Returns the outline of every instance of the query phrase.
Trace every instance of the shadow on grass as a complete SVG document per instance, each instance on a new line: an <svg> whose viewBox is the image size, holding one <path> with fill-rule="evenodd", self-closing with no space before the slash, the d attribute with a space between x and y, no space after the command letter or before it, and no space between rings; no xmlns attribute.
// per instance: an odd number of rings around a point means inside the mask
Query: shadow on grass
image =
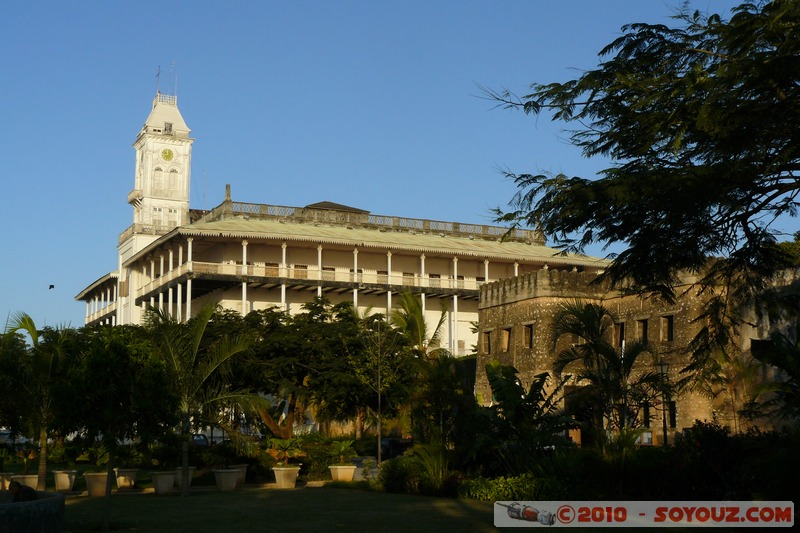
<svg viewBox="0 0 800 533"><path fill-rule="evenodd" d="M207 490L193 492L189 498L151 494L114 494L111 503L111 526L114 531L210 533L240 531L265 532L336 531L391 532L399 531L440 533L444 531L479 532L495 531L491 503L402 495L327 487L305 487L289 490L253 486L241 488L234 492ZM101 531L102 498L72 497L66 501L65 530L72 533Z"/></svg>

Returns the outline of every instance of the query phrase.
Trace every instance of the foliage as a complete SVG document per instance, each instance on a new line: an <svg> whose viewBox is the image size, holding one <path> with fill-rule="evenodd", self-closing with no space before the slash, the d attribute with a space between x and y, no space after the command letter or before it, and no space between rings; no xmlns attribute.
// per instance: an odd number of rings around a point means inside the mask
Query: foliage
<svg viewBox="0 0 800 533"><path fill-rule="evenodd" d="M800 322L795 322L791 336L779 331L773 333L768 340L751 340L751 348L753 357L763 362L777 367L783 370L785 376L775 384L772 391L775 395L775 399L768 404L768 408L774 409L782 416L789 419L797 419L800 415Z"/></svg>
<svg viewBox="0 0 800 533"><path fill-rule="evenodd" d="M557 405L561 398L562 383L549 389L549 373L536 374L527 391L517 376L517 369L493 362L485 366L494 401L487 411L489 427L482 429L476 428L470 454L482 457L481 463L492 471L518 473L528 471L548 450L567 445L563 435L565 431L574 426L574 422L561 411ZM492 461L498 461L501 468L491 467Z"/></svg>
<svg viewBox="0 0 800 533"><path fill-rule="evenodd" d="M339 464L346 464L347 460L357 456L357 454L353 446L354 442L353 440L336 440L331 442L331 451Z"/></svg>
<svg viewBox="0 0 800 533"><path fill-rule="evenodd" d="M180 421L179 431L182 437L182 461L183 475L188 476L189 441L193 425L216 425L227 431L232 438L238 438L239 434L225 413L233 409L241 409L254 412L269 403L250 388L233 386L227 378L230 371L230 362L250 348L253 338L247 331L236 330L225 332L210 327L216 306L210 304L204 306L186 324L150 307L145 316L145 326L156 354L165 364L172 388L177 396ZM188 478L181 485L182 495L188 496Z"/></svg>
<svg viewBox="0 0 800 533"><path fill-rule="evenodd" d="M381 462L379 470L378 480L385 491L393 493L418 494L420 491L420 468L419 463L408 455L402 455L397 457Z"/></svg>
<svg viewBox="0 0 800 533"><path fill-rule="evenodd" d="M5 352L10 349L12 354L4 356L6 366L10 363L13 368L9 377L18 379L16 390L12 391L10 405L14 410L9 414L10 422L18 426L28 436L39 441L38 490L44 490L46 485L47 461L47 447L50 433L56 420L55 411L59 404L55 399L57 391L66 387L64 366L64 360L77 351L75 329L62 327L56 328L47 327L39 330L31 317L24 313L17 313L13 318L0 342L0 351ZM30 340L30 345L23 349L17 334L24 332ZM15 357L16 361L8 361L7 356Z"/></svg>
<svg viewBox="0 0 800 533"><path fill-rule="evenodd" d="M463 481L460 485L458 491L459 498L483 501L507 501L511 500L544 501L553 501L568 498L569 494L565 490L564 484L557 479L538 477L529 473L518 476L489 479L480 477Z"/></svg>
<svg viewBox="0 0 800 533"><path fill-rule="evenodd" d="M84 448L81 453L77 458L77 461L83 463L88 463L93 470L100 473L109 462L109 451L101 442L97 441L86 440L84 443Z"/></svg>
<svg viewBox="0 0 800 533"><path fill-rule="evenodd" d="M275 459L279 465L288 464L291 459L303 457L307 454L300 446L297 438L283 439L272 438L269 444L271 446L267 449L267 453Z"/></svg>
<svg viewBox="0 0 800 533"><path fill-rule="evenodd" d="M15 455L18 462L23 465L23 474L28 476L30 467L32 463L39 455L34 448L30 447L26 447L17 451Z"/></svg>
<svg viewBox="0 0 800 533"><path fill-rule="evenodd" d="M574 382L581 386L570 393L568 399L588 409L589 415L582 417L589 420L595 430L594 441L601 445L606 439L606 433L614 429L623 429L635 423L639 406L652 399L661 388L662 377L655 371L633 370L644 354L654 355L652 347L644 341L631 342L619 349L610 342L610 328L614 322L614 317L608 309L599 304L576 301L560 305L553 320L552 329L553 347L561 339L565 337L578 341L557 353L553 370L559 375L567 368L577 367Z"/></svg>
<svg viewBox="0 0 800 533"><path fill-rule="evenodd" d="M579 248L592 242L625 242L629 248L617 256L606 274L613 280L632 279L637 286L670 294L676 270L699 268L712 256L726 255L725 269L757 271L786 264L784 254L777 249L772 225L780 215L795 215L800 187L795 176L800 158L797 128L792 127L800 117L798 72L800 64L800 5L794 0L774 0L770 2L745 3L735 8L730 19L690 12L687 4L676 16L679 27L638 23L623 27L623 34L600 51L601 65L565 83L533 84L531 93L519 99L508 92L487 92L500 104L534 114L550 111L553 119L579 125L569 138L586 156L603 155L611 157L614 164L601 172L601 179L540 175L513 176L519 187L514 210L502 218L534 224L568 248ZM576 241L570 235L582 232Z"/></svg>
<svg viewBox="0 0 800 533"><path fill-rule="evenodd" d="M399 307L393 309L389 315L389 320L392 325L402 331L407 338L414 354L418 357L425 357L439 349L443 327L447 317L447 310L443 309L436 325L432 330L427 326L421 298L409 291L405 291L400 294Z"/></svg>

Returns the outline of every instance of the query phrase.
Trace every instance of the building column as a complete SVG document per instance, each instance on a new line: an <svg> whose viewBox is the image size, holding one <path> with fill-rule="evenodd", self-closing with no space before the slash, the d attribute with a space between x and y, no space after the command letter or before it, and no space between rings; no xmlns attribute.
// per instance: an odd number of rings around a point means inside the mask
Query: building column
<svg viewBox="0 0 800 533"><path fill-rule="evenodd" d="M287 275L287 243L283 242L281 246L282 250L282 255L280 267L280 276L284 279L281 285L281 306L283 310L288 311L288 307L286 295L286 284L285 279Z"/></svg>
<svg viewBox="0 0 800 533"><path fill-rule="evenodd" d="M160 273L159 278L163 283L164 269L164 265L165 263L163 253L159 257L159 271ZM163 288L160 287L158 297L158 309L163 312Z"/></svg>
<svg viewBox="0 0 800 533"><path fill-rule="evenodd" d="M485 258L484 263L484 282L487 283L489 282L489 260Z"/></svg>
<svg viewBox="0 0 800 533"><path fill-rule="evenodd" d="M185 309L186 307L185 320L189 320L191 317L192 285L192 281L190 272L192 271L193 251L192 245L193 243L193 238L189 237L187 240L187 263L186 302Z"/></svg>
<svg viewBox="0 0 800 533"><path fill-rule="evenodd" d="M353 257L354 261L353 266L353 280L354 284L353 293L353 306L356 311L358 310L358 284L359 280L358 273L358 250L356 247L353 251Z"/></svg>
<svg viewBox="0 0 800 533"><path fill-rule="evenodd" d="M388 317L391 311L392 307L392 291L390 287L392 279L392 252L387 250L387 307L386 316Z"/></svg>
<svg viewBox="0 0 800 533"><path fill-rule="evenodd" d="M248 274L247 259L247 249L248 241L243 239L242 244L242 270L241 272L242 276L246 276ZM247 305L247 283L246 279L243 279L242 284L242 304L241 315L244 316L248 313Z"/></svg>
<svg viewBox="0 0 800 533"><path fill-rule="evenodd" d="M168 315L172 318L174 318L173 311L173 291L171 282L168 291ZM169 264L169 276L170 282L173 278L174 274L173 266L173 262L174 256L172 248L170 248L169 253L168 266Z"/></svg>
<svg viewBox="0 0 800 533"><path fill-rule="evenodd" d="M420 259L420 287L428 287L426 276L425 269L425 261L426 257L425 254L421 254ZM425 313L426 309L426 291L423 290L420 295L421 301L421 306L423 314Z"/></svg>
<svg viewBox="0 0 800 533"><path fill-rule="evenodd" d="M189 320L191 317L192 289L192 279L188 277L187 282L186 308L186 320Z"/></svg>
<svg viewBox="0 0 800 533"><path fill-rule="evenodd" d="M322 262L322 253L323 249L322 245L317 245L317 253L318 267L317 278L320 282L317 288L317 296L320 297L322 296L322 267L323 269Z"/></svg>
<svg viewBox="0 0 800 533"><path fill-rule="evenodd" d="M178 282L177 287L177 320L180 324L182 321L182 284Z"/></svg>
<svg viewBox="0 0 800 533"><path fill-rule="evenodd" d="M514 264L514 275L515 277L518 276L519 270L519 263L515 261Z"/></svg>
<svg viewBox="0 0 800 533"><path fill-rule="evenodd" d="M451 313L452 331L450 337L451 353L455 354L456 353L458 337L458 298L457 294L453 294L453 309ZM454 283L453 288L458 290L458 257L453 256L453 279Z"/></svg>

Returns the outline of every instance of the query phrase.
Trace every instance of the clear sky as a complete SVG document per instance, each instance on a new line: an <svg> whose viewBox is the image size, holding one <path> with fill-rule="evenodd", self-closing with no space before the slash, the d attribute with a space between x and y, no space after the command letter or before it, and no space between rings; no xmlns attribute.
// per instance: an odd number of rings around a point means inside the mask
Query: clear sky
<svg viewBox="0 0 800 533"><path fill-rule="evenodd" d="M532 82L564 81L598 64L597 52L631 22L669 23L680 0L602 0L206 1L7 1L0 13L0 117L0 221L3 237L0 270L0 316L4 319L17 312L28 312L38 325L83 325L85 306L73 297L96 279L117 268L116 239L134 220L126 198L134 184L134 141L158 88L156 74L160 65L160 90L178 96L178 105L194 137L190 207L205 209L221 204L228 182L235 201L296 206L331 200L378 214L491 224L490 208L506 206L515 191L499 170L590 175L603 166L602 161L586 161L565 140L562 124L498 108L480 96L479 85L523 94ZM691 7L727 15L736 2L725 0L692 0Z"/></svg>

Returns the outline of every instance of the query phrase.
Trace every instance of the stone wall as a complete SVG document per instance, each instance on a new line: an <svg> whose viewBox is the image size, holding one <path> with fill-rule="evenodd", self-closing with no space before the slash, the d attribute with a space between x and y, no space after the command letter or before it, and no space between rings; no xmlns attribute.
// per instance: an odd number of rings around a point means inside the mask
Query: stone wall
<svg viewBox="0 0 800 533"><path fill-rule="evenodd" d="M39 492L39 499L27 502L12 503L10 491L0 492L0 533L59 533L64 531L65 500L63 495L50 492Z"/></svg>
<svg viewBox="0 0 800 533"><path fill-rule="evenodd" d="M479 309L479 333L476 393L479 402L486 405L492 400L484 365L492 360L515 366L526 388L536 374L552 370L556 354L568 347L572 339L562 339L555 345L551 333L551 327L555 314L563 303L579 300L601 304L615 315L615 325L608 329L618 347L623 339L628 343L646 337L657 353L643 355L637 372L654 372L656 360L662 358L670 363L669 371L672 381L685 377L678 372L688 363L686 348L701 326L693 321L700 311L704 299L688 284L696 280L687 277L687 286L677 288L679 296L674 304L655 298L645 298L609 290L608 284L599 282L595 273L542 269L536 272L487 284L481 287ZM692 425L695 419L708 420L715 416L725 420L725 412L717 412L711 401L700 394L687 392L676 398L670 434ZM654 443L660 442L662 431L662 410L660 404L651 407L650 420Z"/></svg>

